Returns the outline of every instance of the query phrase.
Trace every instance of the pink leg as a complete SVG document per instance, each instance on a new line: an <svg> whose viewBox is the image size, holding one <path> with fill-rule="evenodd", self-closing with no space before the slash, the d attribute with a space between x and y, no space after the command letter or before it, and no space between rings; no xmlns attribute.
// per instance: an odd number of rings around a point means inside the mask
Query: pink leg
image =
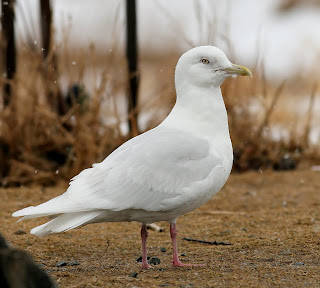
<svg viewBox="0 0 320 288"><path fill-rule="evenodd" d="M148 263L147 258L147 250L146 245L148 234L146 227L146 225L142 225L141 230L142 248L142 267L143 269L147 269L152 268Z"/></svg>
<svg viewBox="0 0 320 288"><path fill-rule="evenodd" d="M204 264L185 264L181 262L180 261L178 257L178 253L176 237L177 235L176 223L175 222L171 222L173 223L170 223L170 233L172 241L173 251L173 265L174 267L191 266L204 266Z"/></svg>

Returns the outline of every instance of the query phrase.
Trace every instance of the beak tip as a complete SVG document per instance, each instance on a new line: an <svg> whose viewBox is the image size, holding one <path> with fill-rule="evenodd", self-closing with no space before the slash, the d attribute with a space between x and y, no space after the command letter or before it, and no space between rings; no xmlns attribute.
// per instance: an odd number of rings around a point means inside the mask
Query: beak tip
<svg viewBox="0 0 320 288"><path fill-rule="evenodd" d="M234 74L242 76L250 76L251 78L253 77L252 73L249 69L245 67L240 65L232 64L232 67L227 69L226 69L230 74Z"/></svg>

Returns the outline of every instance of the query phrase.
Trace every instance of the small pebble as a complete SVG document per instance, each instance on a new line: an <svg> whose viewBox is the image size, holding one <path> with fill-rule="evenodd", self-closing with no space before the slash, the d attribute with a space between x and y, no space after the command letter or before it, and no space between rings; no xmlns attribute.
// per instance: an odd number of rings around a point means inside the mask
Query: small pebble
<svg viewBox="0 0 320 288"><path fill-rule="evenodd" d="M65 261L61 261L55 266L60 267L62 267L67 265L67 262Z"/></svg>
<svg viewBox="0 0 320 288"><path fill-rule="evenodd" d="M168 250L164 247L161 247L160 251L162 252L166 252Z"/></svg>
<svg viewBox="0 0 320 288"><path fill-rule="evenodd" d="M151 264L156 265L160 264L160 259L157 257L152 257L149 262Z"/></svg>
<svg viewBox="0 0 320 288"><path fill-rule="evenodd" d="M26 234L26 232L20 229L18 229L18 230L13 233L13 234L17 235L21 235Z"/></svg>
<svg viewBox="0 0 320 288"><path fill-rule="evenodd" d="M137 272L131 272L130 275L130 277L137 278L138 274Z"/></svg>
<svg viewBox="0 0 320 288"><path fill-rule="evenodd" d="M77 261L73 261L68 263L69 266L73 266L80 265Z"/></svg>
<svg viewBox="0 0 320 288"><path fill-rule="evenodd" d="M299 266L303 266L305 264L302 262L296 262L291 265Z"/></svg>

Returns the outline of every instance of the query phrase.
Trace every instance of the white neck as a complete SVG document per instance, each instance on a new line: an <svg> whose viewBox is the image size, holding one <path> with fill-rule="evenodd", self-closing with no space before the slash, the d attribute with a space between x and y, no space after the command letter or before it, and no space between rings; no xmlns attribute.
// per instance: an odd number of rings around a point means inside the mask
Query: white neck
<svg viewBox="0 0 320 288"><path fill-rule="evenodd" d="M192 134L200 138L208 140L213 151L216 151L222 155L229 155L228 165L231 169L233 154L231 141L229 132L227 112L225 107L220 88L212 87L201 88L197 87L196 91L190 86L185 84L183 89L177 89L177 100L175 105L168 117L160 124L160 126L184 131Z"/></svg>
<svg viewBox="0 0 320 288"><path fill-rule="evenodd" d="M228 119L226 110L220 88L213 87L197 88L195 93L194 88L188 87L185 82L184 89L177 89L177 97L176 104L167 118L161 125L189 132L196 134L202 138L206 138L212 140L218 137L219 138L224 135L229 136Z"/></svg>

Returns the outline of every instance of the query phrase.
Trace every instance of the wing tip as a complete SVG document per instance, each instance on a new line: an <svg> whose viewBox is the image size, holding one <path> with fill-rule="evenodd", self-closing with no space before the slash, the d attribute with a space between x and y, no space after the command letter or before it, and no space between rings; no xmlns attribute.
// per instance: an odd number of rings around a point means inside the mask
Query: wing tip
<svg viewBox="0 0 320 288"><path fill-rule="evenodd" d="M34 208L34 206L30 206L25 208L24 208L13 213L12 214L13 217L18 217L30 215L32 213L30 213L31 211L28 212L28 210L30 210Z"/></svg>

